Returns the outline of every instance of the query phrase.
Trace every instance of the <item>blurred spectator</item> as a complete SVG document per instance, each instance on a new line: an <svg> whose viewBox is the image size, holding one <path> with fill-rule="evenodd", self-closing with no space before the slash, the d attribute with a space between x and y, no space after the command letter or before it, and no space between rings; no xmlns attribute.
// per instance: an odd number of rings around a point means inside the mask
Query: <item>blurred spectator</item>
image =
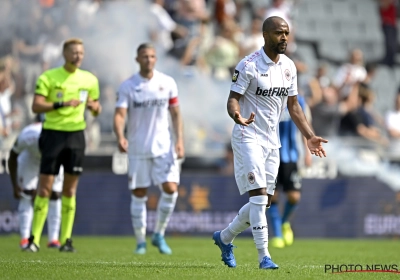
<svg viewBox="0 0 400 280"><path fill-rule="evenodd" d="M382 28L385 39L385 56L383 60L383 63L391 67L395 66L395 59L397 51L398 46L397 33L397 13L396 8L397 0L379 0L380 8L380 13Z"/></svg>
<svg viewBox="0 0 400 280"><path fill-rule="evenodd" d="M57 28L55 32L46 40L43 46L42 58L43 64L43 70L47 70L47 69L56 67L62 65L63 62L62 57L62 46L64 39L70 37L70 28L66 25L62 25Z"/></svg>
<svg viewBox="0 0 400 280"><path fill-rule="evenodd" d="M220 27L222 25L224 21L228 20L232 20L235 18L237 9L236 10L236 5L234 1L232 0L215 0L215 10L214 8L215 18L217 23Z"/></svg>
<svg viewBox="0 0 400 280"><path fill-rule="evenodd" d="M239 60L239 47L238 42L242 34L233 20L227 20L223 22L221 27L220 34L216 36L214 43L208 51L206 57L208 64L212 67L215 78L225 79L233 73L235 67Z"/></svg>
<svg viewBox="0 0 400 280"><path fill-rule="evenodd" d="M378 128L374 117L371 111L374 99L374 93L369 89L360 86L358 96L358 107L354 110L345 115L341 120L340 125L339 131L339 135L344 136L359 136L372 141L382 144L386 145L388 142L387 138L381 134L381 132Z"/></svg>
<svg viewBox="0 0 400 280"><path fill-rule="evenodd" d="M390 137L396 139L400 139L400 87L397 94L395 98L394 110L392 111L387 112L385 118L386 128Z"/></svg>
<svg viewBox="0 0 400 280"><path fill-rule="evenodd" d="M372 81L375 76L377 67L377 64L373 63L369 62L371 63L367 63L365 67L366 71L366 76L364 80L362 81L361 82L361 86L363 86L369 88L372 86L370 85Z"/></svg>
<svg viewBox="0 0 400 280"><path fill-rule="evenodd" d="M0 6L0 32L1 36L0 37L0 58L9 55L13 54L13 38L15 31L15 24L9 24L9 17L16 17L13 8L11 0L2 0Z"/></svg>
<svg viewBox="0 0 400 280"><path fill-rule="evenodd" d="M150 7L150 11L154 16L153 21L157 22L156 26L152 27L151 33L150 35L153 42L159 43L165 51L169 51L173 47L173 43L172 38L179 39L183 38L188 35L188 30L183 26L179 25L175 22L164 8L164 0L154 0Z"/></svg>
<svg viewBox="0 0 400 280"><path fill-rule="evenodd" d="M179 24L183 26L188 30L188 34L183 38L178 38L174 40L174 45L170 53L170 54L179 59L182 65L193 65L196 63L199 56L199 50L204 30L204 25L209 19L208 13L206 8L206 4L204 0L177 0L176 5L175 21Z"/></svg>
<svg viewBox="0 0 400 280"><path fill-rule="evenodd" d="M264 40L262 32L262 27L263 21L261 18L255 17L252 20L249 34L245 34L245 38L243 39L241 44L240 47L240 58L241 58L260 49L264 44Z"/></svg>
<svg viewBox="0 0 400 280"><path fill-rule="evenodd" d="M28 94L33 94L35 81L42 72L41 57L43 46L44 35L42 29L42 23L41 19L43 15L39 6L32 4L31 9L28 13L27 21L20 24L17 30L17 40L16 47L18 56L23 67L21 67L25 81L24 91Z"/></svg>
<svg viewBox="0 0 400 280"><path fill-rule="evenodd" d="M291 19L291 13L292 7L291 3L285 0L272 0L272 1L271 5L267 8L264 15L263 15L265 19L272 16L277 16L282 18L287 22L289 26L289 30L292 32L293 25Z"/></svg>
<svg viewBox="0 0 400 280"><path fill-rule="evenodd" d="M0 151L4 151L10 149L12 145L15 138L15 133L13 133L13 115L12 96L14 93L15 88L15 84L11 74L11 57L6 57L0 61Z"/></svg>
<svg viewBox="0 0 400 280"><path fill-rule="evenodd" d="M304 96L306 100L307 105L311 108L312 108L317 104L318 104L322 101L323 95L323 90L328 87L329 87L331 82L329 77L327 75L327 64L323 63L322 63L318 66L316 74L314 77L310 78L304 90ZM328 97L328 101L332 99ZM336 91L334 95L337 95ZM327 102L330 103L332 102Z"/></svg>
<svg viewBox="0 0 400 280"><path fill-rule="evenodd" d="M354 85L352 92L346 100L339 100L338 95L334 87L327 85L323 85L320 89L321 97L321 101L317 103L311 108L312 118L312 123L316 134L324 136L336 136L338 133L340 121L343 116L357 107L358 97L358 87Z"/></svg>
<svg viewBox="0 0 400 280"><path fill-rule="evenodd" d="M367 73L364 67L363 52L359 49L353 49L350 54L349 62L342 65L338 70L335 77L334 76L333 84L336 88L339 93L340 99L344 99L348 97L354 85L365 80Z"/></svg>

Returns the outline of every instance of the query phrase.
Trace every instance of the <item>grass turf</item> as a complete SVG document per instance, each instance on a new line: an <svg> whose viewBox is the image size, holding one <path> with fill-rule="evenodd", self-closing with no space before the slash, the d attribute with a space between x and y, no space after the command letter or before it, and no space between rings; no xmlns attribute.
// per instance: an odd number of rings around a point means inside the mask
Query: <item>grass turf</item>
<svg viewBox="0 0 400 280"><path fill-rule="evenodd" d="M333 274L329 272L325 273L325 264L359 264L363 266L375 264L395 264L400 272L400 240L327 240L323 239L315 240L297 239L292 246L282 249L270 249L274 262L280 266L279 270L268 271L258 270L257 253L251 237L237 238L234 243L237 247L234 251L238 266L233 270L223 265L218 247L214 245L211 237L167 237L167 241L173 250L173 255L168 256L159 254L158 250L148 242L147 254L142 256L132 254L135 242L132 237L86 237L74 236L74 244L78 253L60 253L57 249L46 249L46 237L42 238L41 249L39 253L29 253L21 252L18 247L19 239L17 235L13 236L0 236L0 279L7 279L164 279L279 279L400 279L400 274L371 272L365 273L353 273Z"/></svg>

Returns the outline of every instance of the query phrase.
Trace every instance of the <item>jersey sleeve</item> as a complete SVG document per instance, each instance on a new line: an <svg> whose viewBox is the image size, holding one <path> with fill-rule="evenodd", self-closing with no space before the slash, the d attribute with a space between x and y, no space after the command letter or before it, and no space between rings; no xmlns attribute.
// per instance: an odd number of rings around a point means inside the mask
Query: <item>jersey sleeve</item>
<svg viewBox="0 0 400 280"><path fill-rule="evenodd" d="M99 84L98 80L95 76L94 79L92 87L90 88L89 95L92 100L98 100L100 95Z"/></svg>
<svg viewBox="0 0 400 280"><path fill-rule="evenodd" d="M297 71L295 66L293 62L291 60L290 66L291 64L291 70L292 74L291 75L291 86L289 87L288 96L293 96L298 95L297 78Z"/></svg>
<svg viewBox="0 0 400 280"><path fill-rule="evenodd" d="M49 95L50 89L50 83L47 76L45 74L41 74L43 75L40 75L36 83L35 93L46 97Z"/></svg>
<svg viewBox="0 0 400 280"><path fill-rule="evenodd" d="M177 85L174 79L171 79L170 83L171 85L169 101L169 107L177 106L179 105L178 94L178 90Z"/></svg>
<svg viewBox="0 0 400 280"><path fill-rule="evenodd" d="M129 96L128 92L125 87L123 83L119 88L116 95L117 95L117 98L115 107L118 108L128 108L129 102Z"/></svg>
<svg viewBox="0 0 400 280"><path fill-rule="evenodd" d="M232 78L232 82L230 90L238 93L243 95L247 89L249 85L251 80L254 76L253 69L250 63L246 65L244 60L242 60L236 67L233 74Z"/></svg>

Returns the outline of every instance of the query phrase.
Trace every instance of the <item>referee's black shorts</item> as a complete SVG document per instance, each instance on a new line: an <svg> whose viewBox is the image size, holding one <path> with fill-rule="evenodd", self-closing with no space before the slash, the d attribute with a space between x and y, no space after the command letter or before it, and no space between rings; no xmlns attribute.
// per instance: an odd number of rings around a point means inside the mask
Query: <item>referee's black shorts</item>
<svg viewBox="0 0 400 280"><path fill-rule="evenodd" d="M82 167L86 143L85 142L84 130L71 132L43 129L39 139L39 147L42 157L41 156L40 173L43 174L55 175L59 173L60 166L63 165L65 173L78 175L82 173L83 169Z"/></svg>

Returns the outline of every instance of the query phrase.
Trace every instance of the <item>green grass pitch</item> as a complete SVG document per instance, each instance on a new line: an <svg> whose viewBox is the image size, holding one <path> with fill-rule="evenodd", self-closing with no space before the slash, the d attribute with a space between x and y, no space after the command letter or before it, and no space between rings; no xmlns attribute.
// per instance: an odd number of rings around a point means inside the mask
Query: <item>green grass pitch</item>
<svg viewBox="0 0 400 280"><path fill-rule="evenodd" d="M88 237L74 236L74 244L78 253L61 253L54 249L49 249L45 247L46 237L42 238L41 249L39 253L29 253L21 252L18 247L19 237L13 236L0 236L0 279L157 279L223 279L351 279L400 279L400 274L371 272L365 273L349 273L339 274L325 273L325 264L360 264L364 266L374 264L396 264L400 271L400 240L380 240L320 239L316 240L304 239L297 239L292 246L282 249L270 249L274 261L281 267L277 270L266 271L258 270L257 253L251 237L237 238L234 243L237 247L234 252L237 260L238 268L230 269L223 265L218 247L214 245L210 237L167 237L167 241L173 250L173 255L168 256L159 254L158 250L148 242L148 250L146 255L140 256L132 254L135 242L133 237Z"/></svg>

